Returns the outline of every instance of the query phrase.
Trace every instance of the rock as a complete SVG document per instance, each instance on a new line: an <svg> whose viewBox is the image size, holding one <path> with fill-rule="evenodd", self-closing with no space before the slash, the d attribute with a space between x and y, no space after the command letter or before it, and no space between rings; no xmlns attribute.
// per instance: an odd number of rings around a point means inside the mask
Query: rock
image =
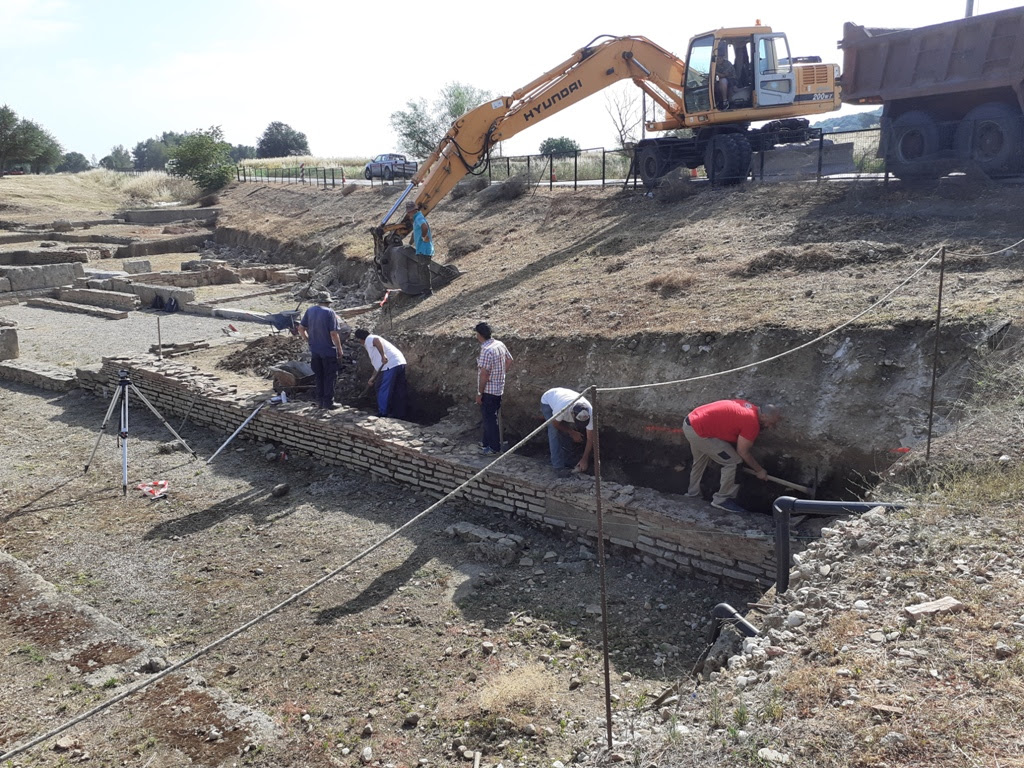
<svg viewBox="0 0 1024 768"><path fill-rule="evenodd" d="M139 669L140 672L149 673L154 673L162 671L168 668L169 664L163 657L150 657L143 663Z"/></svg>
<svg viewBox="0 0 1024 768"><path fill-rule="evenodd" d="M806 620L806 614L801 611L792 611L785 621L785 626L789 628L793 628L801 626Z"/></svg>
<svg viewBox="0 0 1024 768"><path fill-rule="evenodd" d="M367 746L362 750L360 758L364 764L369 764L373 759L373 751L371 747Z"/></svg>
<svg viewBox="0 0 1024 768"><path fill-rule="evenodd" d="M673 714L672 710L668 707L662 707L659 711L659 716L662 722L667 722L672 719Z"/></svg>
<svg viewBox="0 0 1024 768"><path fill-rule="evenodd" d="M290 492L290 485L286 483L282 483L274 486L270 493L274 497L282 497Z"/></svg>
<svg viewBox="0 0 1024 768"><path fill-rule="evenodd" d="M68 232L73 230L73 226L71 220L61 219L53 222L51 226L52 231L59 232Z"/></svg>
<svg viewBox="0 0 1024 768"><path fill-rule="evenodd" d="M921 617L934 614L956 613L966 609L963 603L950 596L946 596L937 600L925 603L904 607L903 612L907 619L912 623L916 623Z"/></svg>
<svg viewBox="0 0 1024 768"><path fill-rule="evenodd" d="M362 731L362 738L368 738L372 736L374 731L371 723L367 723L364 727Z"/></svg>
<svg viewBox="0 0 1024 768"><path fill-rule="evenodd" d="M792 760L791 756L785 753L782 753L770 748L765 747L758 750L757 757L764 762L773 765L789 765Z"/></svg>
<svg viewBox="0 0 1024 768"><path fill-rule="evenodd" d="M522 732L524 735L532 737L537 735L538 731L537 727L533 723L529 723L522 728Z"/></svg>
<svg viewBox="0 0 1024 768"><path fill-rule="evenodd" d="M55 751L62 752L81 748L81 743L75 738L70 736L66 736L61 738L54 744L53 749Z"/></svg>
<svg viewBox="0 0 1024 768"><path fill-rule="evenodd" d="M420 714L416 712L409 712L406 716L403 722L403 728L413 728L417 726L420 719Z"/></svg>
<svg viewBox="0 0 1024 768"><path fill-rule="evenodd" d="M495 649L495 646L492 642L486 641L481 644L481 649L484 655L490 655L494 653Z"/></svg>
<svg viewBox="0 0 1024 768"><path fill-rule="evenodd" d="M579 688L582 684L581 680L577 677L573 677L570 681L569 686L569 690L575 690Z"/></svg>
<svg viewBox="0 0 1024 768"><path fill-rule="evenodd" d="M995 647L995 654L998 659L1005 659L1014 655L1014 651L1012 647L1003 642L998 642Z"/></svg>

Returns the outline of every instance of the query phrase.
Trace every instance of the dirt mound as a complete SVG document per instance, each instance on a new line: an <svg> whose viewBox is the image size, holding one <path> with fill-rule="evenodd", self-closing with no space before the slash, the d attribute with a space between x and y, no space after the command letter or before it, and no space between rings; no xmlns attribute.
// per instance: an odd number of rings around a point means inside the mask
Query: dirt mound
<svg viewBox="0 0 1024 768"><path fill-rule="evenodd" d="M261 376L269 376L269 367L288 360L301 359L307 352L306 344L297 336L281 334L259 338L227 356L215 366L220 369L236 372L252 371Z"/></svg>
<svg viewBox="0 0 1024 768"><path fill-rule="evenodd" d="M845 243L809 243L801 246L773 248L754 258L743 267L732 271L734 277L751 277L774 271L789 270L800 272L822 272L855 265L877 264L904 255L906 251L903 246L866 241L853 241Z"/></svg>

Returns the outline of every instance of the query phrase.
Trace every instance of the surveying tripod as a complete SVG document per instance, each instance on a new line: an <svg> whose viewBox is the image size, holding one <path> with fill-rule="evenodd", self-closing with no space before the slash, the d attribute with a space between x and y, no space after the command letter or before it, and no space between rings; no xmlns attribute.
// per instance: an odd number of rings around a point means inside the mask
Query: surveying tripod
<svg viewBox="0 0 1024 768"><path fill-rule="evenodd" d="M194 458L198 458L196 452L190 448L130 379L128 370L118 370L119 379L113 396L103 421L100 427L100 433L82 473L87 473L116 406L120 403L120 418L118 436L122 451L122 466L123 494L127 496L128 480L128 388L136 395Z"/></svg>

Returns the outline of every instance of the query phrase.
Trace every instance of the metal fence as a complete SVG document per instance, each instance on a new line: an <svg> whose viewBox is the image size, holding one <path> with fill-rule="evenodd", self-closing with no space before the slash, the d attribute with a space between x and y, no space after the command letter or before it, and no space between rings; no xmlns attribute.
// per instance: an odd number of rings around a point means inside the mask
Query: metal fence
<svg viewBox="0 0 1024 768"><path fill-rule="evenodd" d="M606 186L610 184L640 184L632 168L633 150L598 147L562 153L504 156L490 156L474 174L496 184L517 176L534 185L554 187ZM774 158L779 152L778 148L766 153L755 153L750 174L754 179L790 178L819 179L834 176L886 174L886 161L879 156L881 129L874 129L828 133L804 145L788 145L799 158L799 167L791 162L781 170L772 170ZM295 184L334 188L352 182L374 185L395 183L374 177L365 182L363 178L353 179L344 168L299 166L274 168L240 164L236 169L237 181L271 184ZM692 177L706 178L702 168L691 172Z"/></svg>

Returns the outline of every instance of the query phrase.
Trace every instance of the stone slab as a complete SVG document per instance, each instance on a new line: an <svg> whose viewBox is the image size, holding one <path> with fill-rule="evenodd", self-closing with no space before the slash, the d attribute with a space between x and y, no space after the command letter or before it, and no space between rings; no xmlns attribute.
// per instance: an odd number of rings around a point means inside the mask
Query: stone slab
<svg viewBox="0 0 1024 768"><path fill-rule="evenodd" d="M77 387L77 378L73 370L54 367L33 361L23 360L8 360L0 364L0 380L10 381L27 385L50 391L66 392Z"/></svg>
<svg viewBox="0 0 1024 768"><path fill-rule="evenodd" d="M43 298L29 299L25 304L32 306L99 317L112 320L125 319L129 316L127 311L109 309L101 307L81 304L53 299Z"/></svg>

